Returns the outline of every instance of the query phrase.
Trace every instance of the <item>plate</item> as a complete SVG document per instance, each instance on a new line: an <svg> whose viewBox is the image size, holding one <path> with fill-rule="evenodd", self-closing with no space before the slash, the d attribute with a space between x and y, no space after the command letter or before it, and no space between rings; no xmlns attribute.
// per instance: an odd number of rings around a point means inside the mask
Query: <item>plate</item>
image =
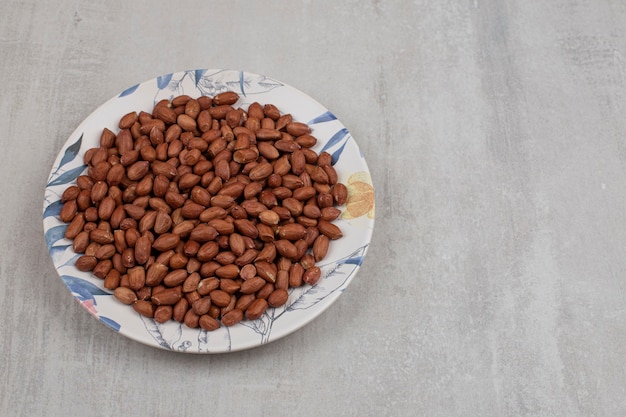
<svg viewBox="0 0 626 417"><path fill-rule="evenodd" d="M269 77L237 70L199 69L166 74L130 87L106 102L85 119L71 135L58 154L47 181L43 205L43 220L45 239L50 256L58 274L76 300L92 315L114 331L141 343L158 348L186 353L221 353L253 348L284 337L310 322L328 308L339 297L356 275L366 254L374 227L374 192L368 166L354 139L344 125L327 109L311 97L284 83ZM224 91L236 91L241 98L234 106L246 109L253 102L275 104L282 113L291 113L295 120L308 123L318 141L313 149L319 153L325 151L330 153L340 181L348 187L348 200L339 219L335 220L345 236L332 242L327 256L319 265L323 274L316 285L290 289L288 302L280 308L269 308L260 319L252 321L245 320L233 326L209 332L199 329L193 329L172 320L164 324L160 324L135 312L131 307L123 305L102 285L103 281L89 273L79 271L74 264L79 255L74 252L70 241L63 237L67 225L59 219L62 192L70 185L75 184L78 176L87 171L82 158L87 149L98 146L101 132L106 127L115 132L119 131L117 124L122 115L132 111L151 111L156 102L183 94L195 97L203 95L213 96ZM335 329L326 329L330 334Z"/></svg>

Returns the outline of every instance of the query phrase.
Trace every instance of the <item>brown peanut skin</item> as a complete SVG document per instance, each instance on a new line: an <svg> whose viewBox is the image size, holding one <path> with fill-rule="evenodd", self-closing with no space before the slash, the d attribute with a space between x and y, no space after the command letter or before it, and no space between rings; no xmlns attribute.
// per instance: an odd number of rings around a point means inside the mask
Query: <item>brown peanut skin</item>
<svg viewBox="0 0 626 417"><path fill-rule="evenodd" d="M155 315L154 314L156 307L152 302L143 300L136 300L132 305L136 312L146 317L151 318Z"/></svg>
<svg viewBox="0 0 626 417"><path fill-rule="evenodd" d="M135 292L129 288L125 287L119 287L114 290L114 296L121 302L128 305L133 304L137 300L137 296Z"/></svg>
<svg viewBox="0 0 626 417"><path fill-rule="evenodd" d="M222 316L221 321L225 326L232 326L240 322L244 318L244 314L242 310L240 309L235 308Z"/></svg>
<svg viewBox="0 0 626 417"><path fill-rule="evenodd" d="M314 266L304 271L303 278L302 278L305 283L310 285L314 285L317 283L321 276L321 272L319 267L315 266Z"/></svg>
<svg viewBox="0 0 626 417"><path fill-rule="evenodd" d="M268 307L268 304L266 300L262 298L258 298L250 304L250 306L246 309L245 313L245 317L249 320L255 320L261 317Z"/></svg>
<svg viewBox="0 0 626 417"><path fill-rule="evenodd" d="M286 289L277 289L272 292L269 296L267 300L270 307L279 307L283 305L287 302L288 298L288 293Z"/></svg>
<svg viewBox="0 0 626 417"><path fill-rule="evenodd" d="M168 305L160 305L155 309L154 314L154 320L159 323L165 323L170 320L172 319L173 314L173 310L172 306Z"/></svg>
<svg viewBox="0 0 626 417"><path fill-rule="evenodd" d="M198 322L199 326L203 329L207 331L212 331L217 330L220 326L220 322L216 319L207 314L203 314L205 315L200 316Z"/></svg>

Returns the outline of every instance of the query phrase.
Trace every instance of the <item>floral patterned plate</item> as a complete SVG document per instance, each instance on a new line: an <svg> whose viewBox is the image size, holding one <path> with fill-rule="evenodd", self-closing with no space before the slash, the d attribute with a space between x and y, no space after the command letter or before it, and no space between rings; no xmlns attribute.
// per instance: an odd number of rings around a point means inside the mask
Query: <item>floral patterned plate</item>
<svg viewBox="0 0 626 417"><path fill-rule="evenodd" d="M167 74L130 87L105 103L83 121L69 138L56 158L47 183L43 205L43 221L46 243L53 263L59 275L76 300L92 315L115 331L144 344L173 351L193 353L212 353L236 351L255 347L281 338L304 326L328 308L339 296L353 279L365 256L372 234L374 222L374 191L366 162L352 136L339 120L318 102L296 89L271 78L242 71L201 69ZM104 127L117 131L117 123L121 116L131 111L150 111L157 101L183 94L197 97L201 95L213 96L224 91L235 91L241 96L236 105L245 108L252 102L275 104L282 112L292 114L295 120L308 123L319 141L313 150L330 153L340 181L347 185L350 195L340 217L335 223L343 230L344 237L332 243L327 256L321 263L322 277L316 285L291 289L288 302L280 308L270 308L258 320L241 322L231 327L223 327L211 332L189 328L174 321L162 324L141 316L131 308L120 303L104 288L100 279L76 269L74 263L78 256L72 249L71 242L63 237L67 225L60 221L61 195L68 186L75 183L77 177L87 170L82 160L86 150L99 144L100 135Z"/></svg>

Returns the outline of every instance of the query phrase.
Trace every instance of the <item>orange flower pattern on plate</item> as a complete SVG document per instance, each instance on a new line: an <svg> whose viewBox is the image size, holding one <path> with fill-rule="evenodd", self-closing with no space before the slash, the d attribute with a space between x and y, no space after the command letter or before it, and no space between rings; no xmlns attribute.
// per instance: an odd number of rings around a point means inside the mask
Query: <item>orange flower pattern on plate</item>
<svg viewBox="0 0 626 417"><path fill-rule="evenodd" d="M346 203L346 208L341 217L345 219L351 219L367 215L368 218L373 219L375 214L375 204L374 191L369 173L361 171L353 174L348 179L346 185L348 192L348 199Z"/></svg>

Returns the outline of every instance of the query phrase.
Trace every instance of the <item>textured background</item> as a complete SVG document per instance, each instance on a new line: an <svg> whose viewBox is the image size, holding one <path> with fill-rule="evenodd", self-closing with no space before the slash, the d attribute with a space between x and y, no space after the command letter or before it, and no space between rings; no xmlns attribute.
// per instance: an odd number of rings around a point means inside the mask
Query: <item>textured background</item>
<svg viewBox="0 0 626 417"><path fill-rule="evenodd" d="M5 359L0 362L0 415L101 416L119 415L408 416L626 416L626 300L625 296L626 188L625 94L626 2L602 0L502 1L353 1L261 2L68 1L47 2L0 0L0 178L0 349ZM129 86L161 74L192 68L234 68L265 74L301 89L328 107L347 126L367 157L377 192L377 218L372 245L361 271L341 298L316 321L284 339L250 351L212 356L182 355L149 348L111 332L75 303L52 267L42 236L41 211L44 185L56 153L76 126L103 102Z"/></svg>

